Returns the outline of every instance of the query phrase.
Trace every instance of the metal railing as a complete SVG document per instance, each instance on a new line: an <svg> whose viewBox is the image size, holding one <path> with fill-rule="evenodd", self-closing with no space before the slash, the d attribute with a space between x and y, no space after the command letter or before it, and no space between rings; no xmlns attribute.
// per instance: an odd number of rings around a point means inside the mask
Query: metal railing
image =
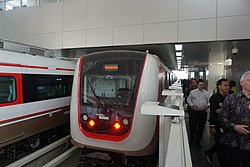
<svg viewBox="0 0 250 167"><path fill-rule="evenodd" d="M71 61L75 61L75 62L80 58L73 58L63 57L60 50L59 53L55 50L52 50L36 46L25 44L9 40L1 39L0 40L0 50L4 50L7 51L20 53L36 56L36 55L48 57L53 58L60 60Z"/></svg>
<svg viewBox="0 0 250 167"><path fill-rule="evenodd" d="M31 45L21 43L9 40L1 39L0 40L0 49L13 52L23 53L33 55L37 55L49 57L55 57L54 55L54 51L49 49L44 48Z"/></svg>

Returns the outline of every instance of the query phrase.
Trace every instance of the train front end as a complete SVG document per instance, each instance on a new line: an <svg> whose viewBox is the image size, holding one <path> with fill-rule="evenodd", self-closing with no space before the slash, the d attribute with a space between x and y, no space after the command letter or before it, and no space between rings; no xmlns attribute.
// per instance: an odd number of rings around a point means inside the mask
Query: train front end
<svg viewBox="0 0 250 167"><path fill-rule="evenodd" d="M71 132L73 143L78 146L84 148L93 148L103 150L108 150L129 155L149 154L153 151L149 151L148 147L153 140L156 126L156 118L149 117L141 115L140 112L141 104L150 98L152 99L156 99L157 90L155 90L147 84L142 84L144 79L146 83L147 76L143 76L145 67L147 54L140 52L114 51L112 52L107 52L95 53L84 56L79 59L75 75L73 87L71 109ZM146 96L145 91L148 91L150 95Z"/></svg>

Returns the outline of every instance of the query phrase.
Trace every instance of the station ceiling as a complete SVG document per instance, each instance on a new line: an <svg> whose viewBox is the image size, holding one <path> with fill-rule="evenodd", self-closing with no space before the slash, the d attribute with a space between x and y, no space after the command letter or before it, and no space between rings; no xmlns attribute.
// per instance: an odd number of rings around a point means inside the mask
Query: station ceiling
<svg viewBox="0 0 250 167"><path fill-rule="evenodd" d="M193 68L199 67L204 68L208 67L211 62L211 58L216 59L216 57L223 55L224 60L216 63L224 63L225 59L238 57L244 54L250 54L250 40L241 40L239 41L227 41L205 42L182 43L183 46L182 51L183 56L182 61L182 67ZM123 46L101 47L90 48L70 49L64 49L63 51L64 55L70 52L76 52L81 54L85 54L95 52L109 50L133 50L146 52L148 49L149 53L158 55L165 65L172 70L176 70L177 68L176 57L175 44L151 44L147 45L139 45ZM239 52L236 55L232 54L232 50L234 47L235 44ZM77 58L80 55L76 55Z"/></svg>

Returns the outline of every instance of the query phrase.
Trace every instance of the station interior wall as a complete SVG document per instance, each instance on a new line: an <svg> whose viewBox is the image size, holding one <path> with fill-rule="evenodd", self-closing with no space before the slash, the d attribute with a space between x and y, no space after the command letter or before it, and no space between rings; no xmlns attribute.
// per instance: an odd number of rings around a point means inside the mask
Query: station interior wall
<svg viewBox="0 0 250 167"><path fill-rule="evenodd" d="M193 42L212 41L231 40L250 39L250 0L155 0L73 0L67 0L53 3L48 3L37 6L21 8L13 10L0 12L0 39L5 39L50 49L78 48L87 47L110 46L148 44ZM224 66L215 65L210 68L208 89L213 90L216 79L222 77L225 72ZM241 59L235 59L232 67L235 72L236 77L231 79L238 80L242 71L238 70L245 61ZM220 55L215 58L208 58L212 61L223 58ZM243 70L249 70L245 66Z"/></svg>
<svg viewBox="0 0 250 167"><path fill-rule="evenodd" d="M105 46L128 45L141 44L164 43L179 43L188 42L229 40L240 39L250 39L250 0L244 0L168 0L85 0L68 0L60 2L49 3L37 6L22 8L9 11L0 11L0 38L38 46L50 49Z"/></svg>

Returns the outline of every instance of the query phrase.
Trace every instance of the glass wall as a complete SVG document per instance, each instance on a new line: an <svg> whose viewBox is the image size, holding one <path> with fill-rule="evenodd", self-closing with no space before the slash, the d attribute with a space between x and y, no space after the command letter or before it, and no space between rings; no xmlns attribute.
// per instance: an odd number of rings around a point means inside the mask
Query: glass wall
<svg viewBox="0 0 250 167"><path fill-rule="evenodd" d="M39 4L39 0L22 0L22 7L27 7L34 6L38 6Z"/></svg>
<svg viewBox="0 0 250 167"><path fill-rule="evenodd" d="M4 0L0 0L0 11L3 11L4 9Z"/></svg>
<svg viewBox="0 0 250 167"><path fill-rule="evenodd" d="M0 0L0 11L6 10L4 11L12 10L22 7L38 6L39 5L49 3L58 2L63 0Z"/></svg>
<svg viewBox="0 0 250 167"><path fill-rule="evenodd" d="M20 8L21 0L5 0L5 10L12 10L18 8Z"/></svg>

